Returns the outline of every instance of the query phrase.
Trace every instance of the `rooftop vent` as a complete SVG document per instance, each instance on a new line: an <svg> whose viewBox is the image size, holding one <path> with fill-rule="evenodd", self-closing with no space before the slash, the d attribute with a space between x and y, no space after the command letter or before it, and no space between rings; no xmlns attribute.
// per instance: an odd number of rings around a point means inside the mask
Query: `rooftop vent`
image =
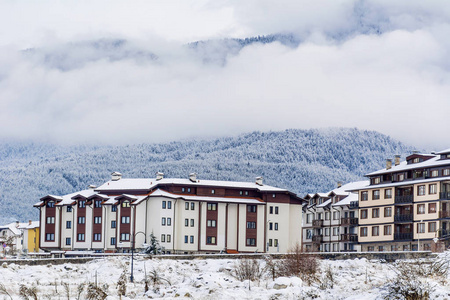
<svg viewBox="0 0 450 300"><path fill-rule="evenodd" d="M392 168L392 159L386 159L386 169L388 170Z"/></svg>
<svg viewBox="0 0 450 300"><path fill-rule="evenodd" d="M112 175L112 181L117 181L121 179L122 178L122 174L118 172L114 172L110 175Z"/></svg>
<svg viewBox="0 0 450 300"><path fill-rule="evenodd" d="M394 156L395 166L396 166L400 164L400 158L401 156L400 155L396 155Z"/></svg>
<svg viewBox="0 0 450 300"><path fill-rule="evenodd" d="M255 183L261 186L263 185L263 177L261 176L257 177L256 176Z"/></svg>
<svg viewBox="0 0 450 300"><path fill-rule="evenodd" d="M98 186L93 185L89 185L88 188L89 190L93 190Z"/></svg>
<svg viewBox="0 0 450 300"><path fill-rule="evenodd" d="M197 180L197 174L195 173L190 173L189 176L189 180L193 182L196 182Z"/></svg>
<svg viewBox="0 0 450 300"><path fill-rule="evenodd" d="M412 153L413 154L418 154L421 152L417 150L413 150Z"/></svg>
<svg viewBox="0 0 450 300"><path fill-rule="evenodd" d="M343 187L342 186L343 182L342 181L338 181L337 184L337 188Z"/></svg>
<svg viewBox="0 0 450 300"><path fill-rule="evenodd" d="M156 172L156 179L157 181L163 179L164 177L164 173L160 172Z"/></svg>

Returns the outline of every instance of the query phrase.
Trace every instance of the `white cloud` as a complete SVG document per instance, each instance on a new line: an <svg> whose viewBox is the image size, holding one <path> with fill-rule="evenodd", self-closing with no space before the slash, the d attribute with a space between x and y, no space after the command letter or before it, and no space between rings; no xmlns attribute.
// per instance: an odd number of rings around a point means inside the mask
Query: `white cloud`
<svg viewBox="0 0 450 300"><path fill-rule="evenodd" d="M195 136L213 136L239 133L252 130L271 130L342 126L377 130L421 147L432 148L448 148L450 119L447 115L450 110L448 98L450 90L448 57L450 45L446 38L450 33L446 9L439 9L440 2L435 1L426 6L408 1L398 5L389 2L355 1L331 1L325 10L315 1L283 1L279 2L265 1L238 3L233 1L203 2L135 2L124 7L124 2L113 1L110 5L72 2L42 12L39 18L35 16L36 4L4 3L10 10L24 10L17 28L8 33L1 31L0 64L0 118L3 124L0 137L16 137L61 142L123 143L164 141ZM298 47L287 47L278 43L250 45L237 52L236 44L215 42L197 52L181 44L199 37L206 38L291 31L303 40ZM91 42L107 38L122 38L125 44L117 47L93 47ZM35 34L36 49L25 54L17 49L30 34ZM34 25L30 33L25 30L25 24ZM15 21L9 16L0 25ZM38 36L49 29L53 34ZM156 55L157 59L146 57L150 53ZM46 2L43 7L49 8L51 4Z"/></svg>

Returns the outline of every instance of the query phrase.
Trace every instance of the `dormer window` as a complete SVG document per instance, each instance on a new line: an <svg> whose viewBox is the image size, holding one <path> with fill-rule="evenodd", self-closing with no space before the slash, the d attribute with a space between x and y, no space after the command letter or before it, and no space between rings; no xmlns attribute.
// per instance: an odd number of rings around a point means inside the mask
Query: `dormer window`
<svg viewBox="0 0 450 300"><path fill-rule="evenodd" d="M86 201L84 200L80 200L78 203L78 207L81 208L85 208L86 204Z"/></svg>
<svg viewBox="0 0 450 300"><path fill-rule="evenodd" d="M450 174L450 169L444 169L443 172L443 176L449 176Z"/></svg>
<svg viewBox="0 0 450 300"><path fill-rule="evenodd" d="M47 201L47 207L49 208L53 208L55 204L53 201L49 201L48 203Z"/></svg>
<svg viewBox="0 0 450 300"><path fill-rule="evenodd" d="M215 194L215 190L213 188L211 191L212 194Z"/></svg>
<svg viewBox="0 0 450 300"><path fill-rule="evenodd" d="M414 158L413 161L413 163L419 163L420 161L420 159L418 158Z"/></svg>
<svg viewBox="0 0 450 300"><path fill-rule="evenodd" d="M96 207L94 208L101 208L102 206L102 200L95 200L94 206Z"/></svg>
<svg viewBox="0 0 450 300"><path fill-rule="evenodd" d="M431 177L438 177L439 175L439 171L437 170L432 170L431 173Z"/></svg>
<svg viewBox="0 0 450 300"><path fill-rule="evenodd" d="M128 201L126 201L122 203L122 207L125 208L129 208L130 206L130 202Z"/></svg>
<svg viewBox="0 0 450 300"><path fill-rule="evenodd" d="M404 181L404 174L402 173L403 174L398 174L398 181Z"/></svg>

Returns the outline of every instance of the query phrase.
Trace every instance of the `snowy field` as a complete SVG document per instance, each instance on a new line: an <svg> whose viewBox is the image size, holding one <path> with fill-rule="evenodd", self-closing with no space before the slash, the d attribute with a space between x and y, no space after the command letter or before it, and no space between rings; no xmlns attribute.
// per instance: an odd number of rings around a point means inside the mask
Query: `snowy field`
<svg viewBox="0 0 450 300"><path fill-rule="evenodd" d="M176 299L309 299L383 299L387 289L387 285L395 280L399 264L408 264L417 265L418 261L394 263L384 263L364 259L342 260L335 261L323 260L319 262L320 271L315 281L309 285L297 277L279 277L274 280L265 274L258 280L240 282L232 274L238 260L227 259L183 260L156 259L151 260L138 257L135 261L134 267L135 283L129 283L130 267L130 259L125 257L111 257L80 264L71 264L36 266L9 265L3 264L0 270L0 281L4 286L4 290L0 292L0 299L25 299L19 295L20 284L30 289L36 288L38 299L88 299L87 285L92 282L105 291L108 299L120 299L118 292L119 277L125 269L127 278L126 295L121 299ZM420 279L423 284L429 285L432 289L429 299L450 299L450 288L447 283L448 275L440 276L427 275ZM149 281L149 290L145 293L144 276L155 279L156 285ZM261 268L266 264L261 260Z"/></svg>

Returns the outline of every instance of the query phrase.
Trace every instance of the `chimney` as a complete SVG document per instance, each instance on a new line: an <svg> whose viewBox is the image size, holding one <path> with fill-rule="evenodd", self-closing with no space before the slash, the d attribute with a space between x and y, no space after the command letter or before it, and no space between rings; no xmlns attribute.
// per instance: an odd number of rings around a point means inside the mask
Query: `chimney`
<svg viewBox="0 0 450 300"><path fill-rule="evenodd" d="M400 157L402 156L398 155L395 155L395 166L399 165L400 163Z"/></svg>
<svg viewBox="0 0 450 300"><path fill-rule="evenodd" d="M255 183L261 186L263 185L263 177L261 176L257 177L256 176Z"/></svg>
<svg viewBox="0 0 450 300"><path fill-rule="evenodd" d="M121 179L122 178L122 174L118 172L114 172L110 175L112 175L112 181L117 181Z"/></svg>
<svg viewBox="0 0 450 300"><path fill-rule="evenodd" d="M156 180L158 181L164 178L164 173L160 172L156 172Z"/></svg>
<svg viewBox="0 0 450 300"><path fill-rule="evenodd" d="M29 225L32 225L32 220L29 220Z"/></svg>
<svg viewBox="0 0 450 300"><path fill-rule="evenodd" d="M342 181L338 181L337 184L337 188L343 187L342 186Z"/></svg>
<svg viewBox="0 0 450 300"><path fill-rule="evenodd" d="M392 168L392 159L386 159L386 169L388 170Z"/></svg>
<svg viewBox="0 0 450 300"><path fill-rule="evenodd" d="M18 228L20 224L19 221L16 221L16 228Z"/></svg>
<svg viewBox="0 0 450 300"><path fill-rule="evenodd" d="M421 152L417 150L413 150L412 153L413 154L418 154Z"/></svg>
<svg viewBox="0 0 450 300"><path fill-rule="evenodd" d="M197 180L197 176L196 178L197 174L195 173L191 173L189 174L189 178L192 182L196 182Z"/></svg>
<svg viewBox="0 0 450 300"><path fill-rule="evenodd" d="M93 190L98 186L93 185L89 185L88 188L89 190Z"/></svg>

